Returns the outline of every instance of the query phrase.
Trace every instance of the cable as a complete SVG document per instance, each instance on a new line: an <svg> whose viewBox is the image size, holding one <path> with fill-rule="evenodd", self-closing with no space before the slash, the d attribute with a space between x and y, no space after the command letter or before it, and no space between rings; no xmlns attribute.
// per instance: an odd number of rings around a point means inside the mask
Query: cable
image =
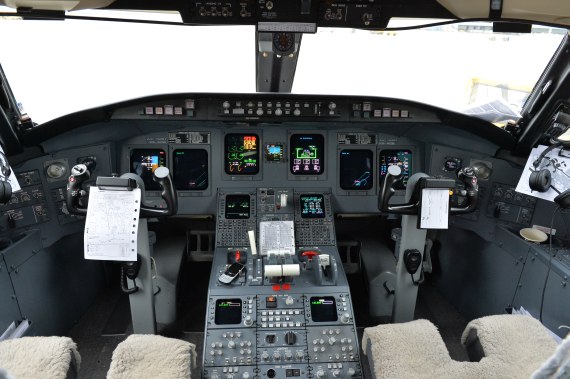
<svg viewBox="0 0 570 379"><path fill-rule="evenodd" d="M73 20L99 21L120 22L127 23L150 24L180 26L193 26L206 25L208 24L167 21L117 18L109 17L84 16L70 15L66 13L60 14L37 13L7 12L0 12L0 17L17 17L25 19L48 20L64 20L68 19ZM461 23L480 22L487 22L491 23L495 22L506 23L529 23L529 20L514 18L502 18L499 20L492 20L484 18L475 18L453 19L437 22L398 27L372 28L368 28L365 30L378 31L403 31L442 26ZM566 25L549 22L537 21L530 21L534 25L540 25L550 27L567 28Z"/></svg>
<svg viewBox="0 0 570 379"><path fill-rule="evenodd" d="M539 319L542 324L543 320L543 311L544 303L546 288L551 269L552 265L552 252L553 226L556 213L562 208L559 205L554 211L552 215L550 227L549 250L549 258L547 271L543 286L541 297L540 310L540 317Z"/></svg>

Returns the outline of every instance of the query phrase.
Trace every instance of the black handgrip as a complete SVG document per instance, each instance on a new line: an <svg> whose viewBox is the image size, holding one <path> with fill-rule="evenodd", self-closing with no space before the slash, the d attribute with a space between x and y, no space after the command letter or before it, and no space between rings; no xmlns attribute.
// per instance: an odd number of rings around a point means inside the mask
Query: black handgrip
<svg viewBox="0 0 570 379"><path fill-rule="evenodd" d="M68 179L66 195L66 205L68 210L70 214L85 215L87 212L87 208L80 207L79 202L80 198L85 195L85 191L82 188L82 183L86 181L90 176L90 172L85 164L78 164L72 168L70 177Z"/></svg>
<svg viewBox="0 0 570 379"><path fill-rule="evenodd" d="M177 203L177 198L168 168L164 167L159 167L153 171L153 180L158 183L159 183L162 189L161 196L166 203L166 208L161 209L148 206L143 203L141 207L141 216L146 217L158 217L171 216L177 213L178 204Z"/></svg>
<svg viewBox="0 0 570 379"><path fill-rule="evenodd" d="M379 208L382 212L396 214L417 215L420 204L420 194L422 186L437 188L453 187L453 181L446 183L450 179L440 178L431 178L426 175L413 184L416 186L408 203L398 204L389 204L389 200L395 194L394 184L403 178L401 169L398 165L388 166L388 171L379 195ZM460 214L472 212L476 209L478 202L478 188L477 179L473 167L464 167L458 173L458 178L466 185L465 196L467 200L465 206L455 207L450 207L450 214Z"/></svg>
<svg viewBox="0 0 570 379"><path fill-rule="evenodd" d="M469 166L461 168L458 173L458 179L462 181L465 185L466 197L467 201L466 205L458 207L450 207L450 214L461 214L473 212L476 208L478 203L478 184L474 169Z"/></svg>
<svg viewBox="0 0 570 379"><path fill-rule="evenodd" d="M417 204L413 202L402 204L389 204L389 200L395 193L394 184L404 179L403 178L402 169L396 165L390 165L388 168L379 196L379 210L386 213L399 214L408 214L410 215L417 214Z"/></svg>

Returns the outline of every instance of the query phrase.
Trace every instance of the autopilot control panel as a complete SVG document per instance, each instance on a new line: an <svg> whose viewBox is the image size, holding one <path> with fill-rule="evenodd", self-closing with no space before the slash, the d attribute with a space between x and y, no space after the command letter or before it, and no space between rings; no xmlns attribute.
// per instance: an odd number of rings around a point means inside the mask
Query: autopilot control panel
<svg viewBox="0 0 570 379"><path fill-rule="evenodd" d="M209 286L203 361L203 377L208 378L362 378L357 332L349 288L336 245L330 188L313 188L306 190L290 188L261 187L249 190L219 189L217 198L218 218L216 229L216 246Z"/></svg>

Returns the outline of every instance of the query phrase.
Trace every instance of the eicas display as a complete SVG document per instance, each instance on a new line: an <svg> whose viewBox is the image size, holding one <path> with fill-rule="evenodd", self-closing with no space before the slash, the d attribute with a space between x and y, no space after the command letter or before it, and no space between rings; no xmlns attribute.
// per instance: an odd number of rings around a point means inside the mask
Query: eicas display
<svg viewBox="0 0 570 379"><path fill-rule="evenodd" d="M295 134L291 136L290 147L291 154L290 165L290 170L293 175L321 175L324 171L324 136L317 134Z"/></svg>
<svg viewBox="0 0 570 379"><path fill-rule="evenodd" d="M225 138L224 157L225 172L230 175L256 175L259 171L259 137L254 134L227 134Z"/></svg>

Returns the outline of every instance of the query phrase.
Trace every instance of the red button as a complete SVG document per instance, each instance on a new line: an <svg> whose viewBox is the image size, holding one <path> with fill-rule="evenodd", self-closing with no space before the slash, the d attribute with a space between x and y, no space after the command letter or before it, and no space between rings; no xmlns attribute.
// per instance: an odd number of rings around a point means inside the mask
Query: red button
<svg viewBox="0 0 570 379"><path fill-rule="evenodd" d="M289 283L285 283L284 285L283 283L282 289L285 290L290 290L291 288L290 284Z"/></svg>
<svg viewBox="0 0 570 379"><path fill-rule="evenodd" d="M274 291L280 291L281 289L280 285L276 284L278 285L273 285L272 288Z"/></svg>

